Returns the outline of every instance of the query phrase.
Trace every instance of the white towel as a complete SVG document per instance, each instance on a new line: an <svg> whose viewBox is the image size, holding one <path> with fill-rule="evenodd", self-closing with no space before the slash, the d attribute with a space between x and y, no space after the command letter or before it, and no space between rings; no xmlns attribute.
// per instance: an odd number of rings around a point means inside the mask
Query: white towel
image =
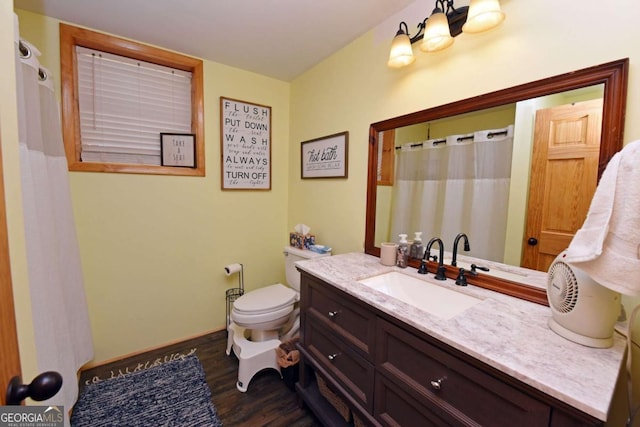
<svg viewBox="0 0 640 427"><path fill-rule="evenodd" d="M581 229L576 233L567 250L563 261L571 263L583 270L599 283L615 291L629 295L640 295L640 140L628 144L610 160L601 178L591 203L587 217Z"/></svg>

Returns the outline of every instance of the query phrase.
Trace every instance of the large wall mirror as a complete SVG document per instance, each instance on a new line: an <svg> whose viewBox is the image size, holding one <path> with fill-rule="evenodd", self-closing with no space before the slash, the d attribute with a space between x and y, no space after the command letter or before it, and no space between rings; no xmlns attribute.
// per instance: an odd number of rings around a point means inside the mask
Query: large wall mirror
<svg viewBox="0 0 640 427"><path fill-rule="evenodd" d="M628 74L628 58L610 62L375 123L370 126L365 252L379 257L381 242L396 241L399 232L411 235L420 228L415 218L423 217L440 224L438 235L423 235L424 242L433 237L442 237L446 250L451 251L453 244L451 233L464 232L470 235L471 250L467 255L477 260L545 272L556 253L566 247L570 238L555 230L566 226L557 222L557 212L587 211L598 179L611 158L622 146ZM482 167L485 179L472 190L459 179L454 184L420 183L420 190L402 188L404 176L436 176L445 156L449 164L456 163L463 176L471 168L461 156L466 141L490 138L483 149L475 148L475 158L483 156L494 161ZM547 304L544 286L535 286L514 277L491 271L468 277L469 283L542 304ZM459 217L454 201L470 197L480 198L480 204L490 208L484 213L471 208L460 225L451 225L447 218ZM555 179L573 183L557 194L542 191ZM409 169L404 158L413 150L427 153ZM580 228L585 217L563 219L573 228ZM583 147L571 142L571 138L594 140ZM458 273L458 268L447 265L447 276L454 279ZM472 234L467 228L474 221L481 226ZM447 206L444 212L434 213L433 206ZM529 229L535 218L539 220L535 231ZM439 188L441 192L424 189L428 185ZM413 259L409 264L417 268L420 261ZM431 260L429 271L434 271L435 264ZM408 205L399 204L402 199L410 201ZM557 152L551 152L550 146L559 147ZM497 243L497 247L489 248L487 243ZM408 207L419 198L418 206Z"/></svg>

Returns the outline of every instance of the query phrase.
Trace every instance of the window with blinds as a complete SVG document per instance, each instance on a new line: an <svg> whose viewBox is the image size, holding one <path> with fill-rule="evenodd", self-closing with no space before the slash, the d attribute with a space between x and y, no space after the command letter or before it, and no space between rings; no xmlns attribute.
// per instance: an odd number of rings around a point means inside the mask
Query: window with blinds
<svg viewBox="0 0 640 427"><path fill-rule="evenodd" d="M160 165L160 133L189 133L191 129L191 73L155 64L82 47L76 45L77 67L77 76L81 141L81 160L88 162L125 163Z"/></svg>
<svg viewBox="0 0 640 427"><path fill-rule="evenodd" d="M198 176L205 176L204 148L203 65L201 60L132 41L60 23L60 47L63 137L70 171L111 172ZM161 134L193 135L195 167L162 166Z"/></svg>

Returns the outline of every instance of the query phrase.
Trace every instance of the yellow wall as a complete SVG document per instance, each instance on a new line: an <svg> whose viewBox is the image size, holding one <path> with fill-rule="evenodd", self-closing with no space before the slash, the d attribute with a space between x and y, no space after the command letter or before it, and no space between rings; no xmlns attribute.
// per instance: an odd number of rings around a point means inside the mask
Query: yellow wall
<svg viewBox="0 0 640 427"><path fill-rule="evenodd" d="M95 362L115 357L225 327L225 289L237 286L237 276L228 278L224 275L223 266L239 261L245 265L245 286L250 289L284 280L284 260L281 249L288 243L287 225L289 120L289 83L204 60L205 136L206 178L71 172L71 187L89 309L95 345ZM220 155L219 100L221 96L272 106L272 191L222 191L220 180ZM20 17L21 35L39 45L44 45L42 63L50 69L56 79L59 71L58 20L18 10Z"/></svg>
<svg viewBox="0 0 640 427"><path fill-rule="evenodd" d="M424 141L427 139L431 139L426 135L430 135L430 129L429 124L425 123L418 124L397 128L395 130L395 138L394 145L397 147L403 145L407 143L419 143Z"/></svg>
<svg viewBox="0 0 640 427"><path fill-rule="evenodd" d="M245 278L249 289L284 279L281 249L287 242L287 234L297 222L310 225L319 243L332 246L335 253L363 250L369 123L627 56L631 61L625 142L640 138L638 86L640 79L635 62L640 61L640 29L633 20L640 8L633 0L622 0L609 8L580 0L521 2L506 0L501 3L508 18L498 30L474 36L460 35L451 49L435 54L418 53L418 60L406 70L387 69L388 46L400 19L414 25L433 4L424 0L421 15L399 16L385 26L384 36L372 30L289 84L205 60L206 178L193 178L81 173L71 173L72 191L90 312L96 347L96 362L224 326L224 290L237 282L224 276L221 267L230 262L245 262ZM219 99L221 95L273 106L272 161L272 190L267 192L221 192L219 170ZM300 141L349 130L349 170L347 179L300 179ZM43 63L56 74L59 69L56 20L20 11L24 35L44 51ZM9 203L11 236L20 235L15 199ZM14 261L14 249L20 253L20 238L15 238L17 247L12 247L12 265L19 264L13 275L25 275L20 260ZM7 183L8 198L19 193L19 182ZM2 120L15 113L2 98ZM11 153L4 163L17 162L16 147L7 147ZM5 6L1 11L2 24L10 22ZM17 296L20 311L27 311L28 304ZM15 170L8 170L10 180L16 178Z"/></svg>

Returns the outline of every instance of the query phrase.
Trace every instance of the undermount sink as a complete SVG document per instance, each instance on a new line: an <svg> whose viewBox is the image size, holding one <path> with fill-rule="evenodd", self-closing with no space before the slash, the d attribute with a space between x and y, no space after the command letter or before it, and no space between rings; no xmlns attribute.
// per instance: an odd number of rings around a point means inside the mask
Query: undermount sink
<svg viewBox="0 0 640 427"><path fill-rule="evenodd" d="M450 319L482 301L481 299L422 280L413 277L396 271L386 273L357 281L358 282L378 291L432 314L445 319Z"/></svg>

